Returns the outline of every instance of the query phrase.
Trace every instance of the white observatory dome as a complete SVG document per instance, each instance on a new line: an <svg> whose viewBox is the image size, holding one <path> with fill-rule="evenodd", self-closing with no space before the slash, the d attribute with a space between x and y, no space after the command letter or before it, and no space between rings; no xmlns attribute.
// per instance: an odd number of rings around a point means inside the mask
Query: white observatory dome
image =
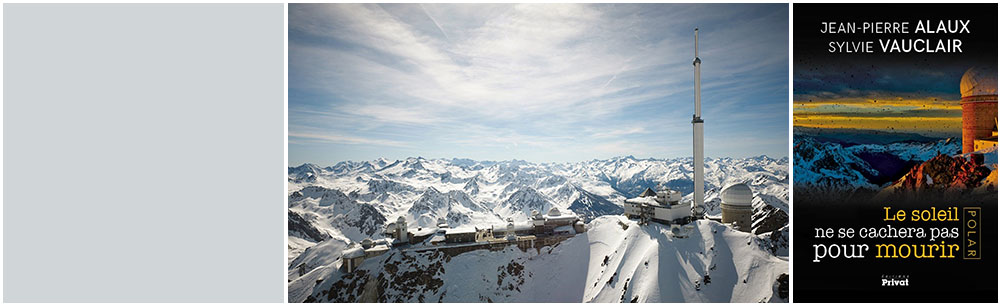
<svg viewBox="0 0 1000 305"><path fill-rule="evenodd" d="M753 195L751 190L746 184L741 183L735 184L728 187L722 192L722 200L724 204L736 206L750 206L752 202Z"/></svg>
<svg viewBox="0 0 1000 305"><path fill-rule="evenodd" d="M997 69L994 67L972 67L965 72L961 79L960 88L962 97L986 95L997 95Z"/></svg>
<svg viewBox="0 0 1000 305"><path fill-rule="evenodd" d="M548 212L548 216L552 216L554 217L561 216L561 214L560 210L556 207L552 207Z"/></svg>

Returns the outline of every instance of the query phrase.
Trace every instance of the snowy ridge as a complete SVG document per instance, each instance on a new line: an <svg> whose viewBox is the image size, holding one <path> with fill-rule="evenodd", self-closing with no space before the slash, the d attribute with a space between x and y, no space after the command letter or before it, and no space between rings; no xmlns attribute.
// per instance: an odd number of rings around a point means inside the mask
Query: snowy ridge
<svg viewBox="0 0 1000 305"><path fill-rule="evenodd" d="M295 277L289 283L289 302L612 302L787 302L787 257L774 256L767 249L770 237L740 232L716 222L701 220L694 224L692 233L686 238L671 237L668 227L657 224L641 226L622 216L601 216L588 223L588 230L554 246L524 251L509 247L501 251L478 250L452 255L437 251L419 252L393 250L386 254L366 261L354 273L344 273L337 269L338 262L320 261L308 250L308 257L295 262L327 263ZM336 248L336 244L322 244L323 251Z"/></svg>
<svg viewBox="0 0 1000 305"><path fill-rule="evenodd" d="M808 137L799 137L794 139L795 175L795 187L807 187L821 191L830 191L864 189L876 189L877 186L869 182L866 176L873 176L879 173L867 163L852 152L835 143L823 143Z"/></svg>
<svg viewBox="0 0 1000 305"><path fill-rule="evenodd" d="M805 194L822 194L832 192L852 192L858 190L877 191L890 185L912 168L939 155L959 155L961 151L961 142L951 138L928 142L906 141L883 144L863 144L848 146L835 142L823 142L808 136L796 136L794 141L795 163L795 188Z"/></svg>
<svg viewBox="0 0 1000 305"><path fill-rule="evenodd" d="M884 145L876 144L867 144L851 146L847 149L856 154L863 152L886 152L898 156L901 160L926 161L940 154L952 155L961 153L961 142L951 138L938 141L926 143L916 142L897 142Z"/></svg>
<svg viewBox="0 0 1000 305"><path fill-rule="evenodd" d="M321 186L308 186L293 192L289 195L289 225L290 251L302 251L301 246L308 246L323 241L317 237L336 238L348 241L357 241L380 234L386 219L376 208L369 204L358 202L339 190L326 188Z"/></svg>
<svg viewBox="0 0 1000 305"><path fill-rule="evenodd" d="M460 190L452 190L445 193L438 192L434 187L429 187L421 195L410 207L406 213L411 216L419 227L435 227L439 218L444 218L448 223L458 225L472 223L487 223L492 222L497 218L496 215L491 213L489 209L476 202L464 192Z"/></svg>
<svg viewBox="0 0 1000 305"><path fill-rule="evenodd" d="M571 163L548 163L536 164L518 160L504 161L477 161L466 159L439 159L409 158L402 160L344 161L328 167L306 164L288 168L289 208L297 217L289 216L290 258L328 237L357 242L367 237L381 237L379 230L386 220L403 216L412 228L433 226L439 218L444 218L451 227L502 225L508 217L520 221L526 220L532 209L544 212L553 207L590 219L604 215L621 215L623 199L637 195L646 188L664 185L686 193L683 201L691 202L692 181L691 158L668 159L640 159L627 157ZM736 183L747 183L763 202L787 213L788 160L760 156L751 158L706 158L706 198L709 214L718 214L718 194L723 187ZM762 211L760 215L767 216L770 212Z"/></svg>

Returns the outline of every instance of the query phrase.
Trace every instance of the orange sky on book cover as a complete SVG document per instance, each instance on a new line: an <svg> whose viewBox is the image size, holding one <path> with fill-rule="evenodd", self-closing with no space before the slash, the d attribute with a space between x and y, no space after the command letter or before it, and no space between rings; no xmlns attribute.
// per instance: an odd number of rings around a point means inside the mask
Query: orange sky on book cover
<svg viewBox="0 0 1000 305"><path fill-rule="evenodd" d="M848 99L796 101L793 107L793 125L799 127L828 128L845 128L905 132L928 133L946 133L961 129L961 107L958 101L947 101L936 98L914 99L893 98L879 99L870 99L850 98Z"/></svg>

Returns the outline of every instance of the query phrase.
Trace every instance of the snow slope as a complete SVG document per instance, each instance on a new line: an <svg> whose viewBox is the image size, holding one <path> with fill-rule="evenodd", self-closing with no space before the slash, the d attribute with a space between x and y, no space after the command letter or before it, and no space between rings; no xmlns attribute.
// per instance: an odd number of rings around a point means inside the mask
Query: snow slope
<svg viewBox="0 0 1000 305"><path fill-rule="evenodd" d="M588 230L554 246L525 252L511 246L501 251L478 250L454 255L433 251L420 253L396 250L365 261L355 273L346 274L337 269L338 261L317 268L292 280L289 286L289 301L350 302L693 302L787 302L787 257L773 256L766 248L766 242L756 235L736 231L722 224L706 220L696 222L688 238L679 238L669 235L669 227L656 224L641 226L622 216L601 216L588 223Z"/></svg>

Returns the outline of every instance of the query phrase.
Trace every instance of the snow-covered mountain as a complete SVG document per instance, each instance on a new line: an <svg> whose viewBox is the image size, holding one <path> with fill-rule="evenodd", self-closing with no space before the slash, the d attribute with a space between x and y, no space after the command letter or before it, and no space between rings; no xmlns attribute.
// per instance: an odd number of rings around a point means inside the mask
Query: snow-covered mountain
<svg viewBox="0 0 1000 305"><path fill-rule="evenodd" d="M707 256L715 243L731 245L736 235L745 246L753 245L748 260L763 260L776 267L767 271L767 279L753 285L773 285L779 270L787 270L787 263L775 257L788 257L788 160L765 157L706 159L706 195L707 215L719 215L720 189L733 183L747 183L754 191L754 234L736 232L714 222L699 223L697 233L706 238L702 243L691 239L671 239L659 225L641 227L624 218L604 215L621 215L623 199L636 196L647 187L667 186L685 193L683 201L691 201L692 180L691 159L640 159L629 157L571 163L531 163L523 161L487 161L410 158L403 160L344 161L328 167L306 164L288 169L289 201L289 275L291 300L343 300L352 294L323 298L323 291L335 286L334 276L361 279L359 275L339 274L340 252L350 244L368 237L381 237L381 229L386 222L403 216L412 229L434 226L439 218L444 218L451 227L502 225L508 217L523 222L533 210L544 212L553 207L582 216L598 231L573 238L542 253L528 254L515 249L505 250L498 257L495 253L444 258L386 254L374 261L412 266L420 270L461 257L500 265L462 275L454 272L448 285L475 285L459 280L464 276L492 274L495 278L498 268L510 277L494 284L503 284L488 291L478 290L477 295L459 294L460 289L454 288L414 295L412 300L518 301L539 300L611 301L624 297L641 301L676 300L742 301L781 300L772 296L772 288L754 287L743 293L733 269L743 270L745 262L727 252L723 259L726 273L711 274L711 283L705 284L703 273L719 259ZM566 266L574 262L579 265L572 268L601 274L568 279L562 285L573 285L573 292L531 299L516 293L535 286L526 283L551 279L560 273L552 270L536 273L530 271L514 276L515 269L541 265ZM621 265L614 271L582 270L593 257L575 257L596 242L608 247L595 252ZM699 281L661 283L644 281L625 284L631 277L657 277L656 265ZM636 266L637 258L654 259L661 250L674 256ZM367 269L360 272L390 272L399 277L415 276L388 270ZM582 279L607 283L603 285L589 285L583 295ZM403 300L404 295L387 296L388 300ZM626 251L639 253L635 258L622 254ZM431 278L404 279L424 283ZM717 237L704 231L725 232ZM712 287L728 287L716 293ZM610 269L609 262L599 269ZM664 287L645 287L641 285L659 285Z"/></svg>
<svg viewBox="0 0 1000 305"><path fill-rule="evenodd" d="M809 136L796 136L794 145L795 159L795 176L794 187L797 197L806 202L822 202L831 198L859 202L926 201L935 199L972 198L984 202L996 202L996 189L997 155L995 147L962 155L960 141L951 138L927 142L909 141L869 144L845 144L840 141L824 142Z"/></svg>
<svg viewBox="0 0 1000 305"><path fill-rule="evenodd" d="M883 144L865 144L846 146L837 142L824 142L809 136L796 136L794 140L795 176L794 186L797 192L810 193L851 192L858 190L866 190L875 191L889 184L906 173L911 168L940 154L951 155L961 152L961 142L950 138L931 142L916 142L912 141Z"/></svg>
<svg viewBox="0 0 1000 305"><path fill-rule="evenodd" d="M360 203L339 190L313 185L294 190L289 196L289 258L295 257L306 248L328 239L336 239L346 243L359 240L380 234L386 219L384 215L371 205L366 203Z"/></svg>
<svg viewBox="0 0 1000 305"><path fill-rule="evenodd" d="M477 161L465 159L439 159L409 158L402 160L344 161L328 167L306 164L288 169L290 234L290 257L327 238L355 241L368 237L380 237L379 229L387 219L394 220L402 215L413 228L433 226L442 217L453 227L476 225L504 224L507 217L519 221L526 220L532 209L544 212L553 207L590 219L603 215L617 215L623 213L622 200L636 196L648 187L668 186L686 193L685 201L690 201L693 182L690 158L668 159L639 159L629 156L604 160L596 160L574 163L548 163L536 164L518 160L504 161ZM723 187L735 183L746 183L754 189L758 207L771 206L787 214L788 182L788 160L760 156L751 158L707 158L705 164L708 214L719 214L718 195ZM774 213L769 209L764 214Z"/></svg>
<svg viewBox="0 0 1000 305"><path fill-rule="evenodd" d="M308 302L788 302L788 257L776 257L769 252L770 236L739 232L718 222L698 220L688 238L677 238L669 234L669 227L657 224L641 226L622 216L601 216L587 225L587 230L556 245L522 251L512 246L499 251L479 250L457 254L435 251L420 252L395 250L365 261L353 273L344 273L330 257L343 247L338 243L325 242L307 251L292 264L318 266L302 272L293 267L289 285L289 302Z"/></svg>

